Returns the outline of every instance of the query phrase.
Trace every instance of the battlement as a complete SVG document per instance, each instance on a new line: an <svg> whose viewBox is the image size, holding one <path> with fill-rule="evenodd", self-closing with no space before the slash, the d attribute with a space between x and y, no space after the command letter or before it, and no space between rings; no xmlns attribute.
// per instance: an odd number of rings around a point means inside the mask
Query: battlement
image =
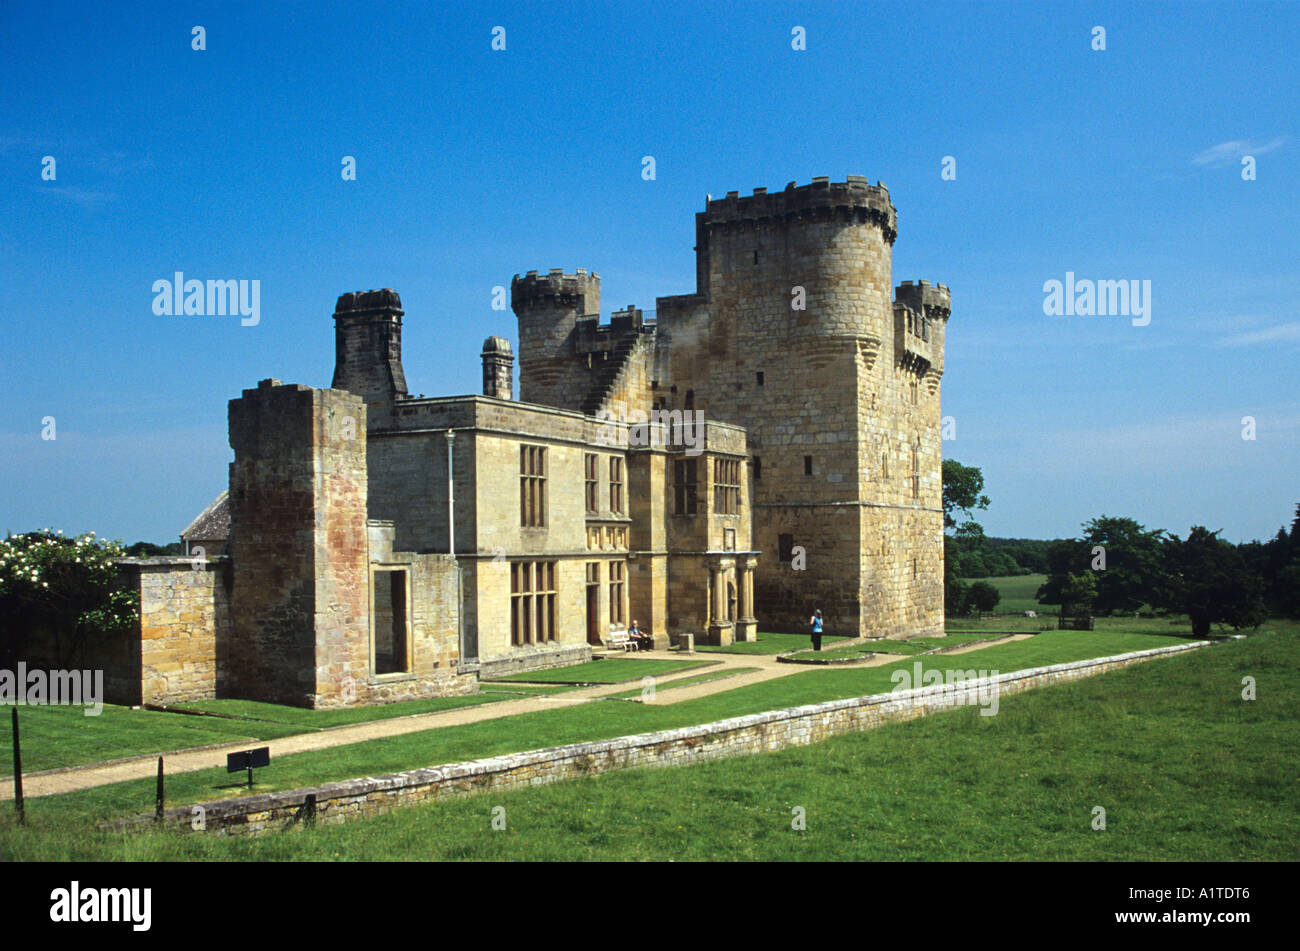
<svg viewBox="0 0 1300 951"><path fill-rule="evenodd" d="M335 316L359 316L375 314L393 314L400 317L404 314L399 294L394 290L386 288L384 289L352 292L341 295L337 300Z"/></svg>
<svg viewBox="0 0 1300 951"><path fill-rule="evenodd" d="M769 193L766 188L755 188L752 195L741 197L737 191L728 192L724 198L707 200L705 211L699 216L701 225L706 229L719 228L768 221L789 221L805 218L827 218L838 215L848 220L875 223L880 227L887 241L892 245L897 235L897 216L885 185L879 181L873 187L863 176L848 176L844 182L831 182L828 177L815 177L810 184L802 186L790 181L783 191Z"/></svg>
<svg viewBox="0 0 1300 951"><path fill-rule="evenodd" d="M895 288L895 302L905 306L919 315L928 319L939 318L946 320L951 314L951 300L949 288L943 284L931 285L929 281L922 280L915 284L911 281L905 281Z"/></svg>
<svg viewBox="0 0 1300 951"><path fill-rule="evenodd" d="M593 300L596 304L595 313L599 308L600 275L580 268L573 274L565 274L562 269L556 268L543 275L534 269L522 277L515 275L512 280L511 289L512 308L516 311L538 307L552 307L569 308Z"/></svg>

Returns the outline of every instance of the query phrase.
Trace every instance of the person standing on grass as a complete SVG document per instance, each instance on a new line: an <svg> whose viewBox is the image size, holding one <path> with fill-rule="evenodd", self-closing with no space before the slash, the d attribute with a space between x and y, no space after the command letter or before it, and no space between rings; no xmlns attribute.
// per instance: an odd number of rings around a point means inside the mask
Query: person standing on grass
<svg viewBox="0 0 1300 951"><path fill-rule="evenodd" d="M823 627L822 612L817 608L810 619L812 644L815 651L820 651Z"/></svg>

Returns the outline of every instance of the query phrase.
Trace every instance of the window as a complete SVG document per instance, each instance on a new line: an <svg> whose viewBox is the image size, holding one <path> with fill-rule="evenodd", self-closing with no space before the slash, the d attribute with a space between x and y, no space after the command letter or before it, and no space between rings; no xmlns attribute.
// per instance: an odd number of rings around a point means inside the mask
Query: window
<svg viewBox="0 0 1300 951"><path fill-rule="evenodd" d="M740 462L735 460L714 459L714 504L715 514L735 515L739 513L740 499Z"/></svg>
<svg viewBox="0 0 1300 951"><path fill-rule="evenodd" d="M373 658L375 675L405 672L409 670L406 599L407 573L404 569L394 570L376 570L373 574L373 625L374 629Z"/></svg>
<svg viewBox="0 0 1300 951"><path fill-rule="evenodd" d="M882 481L887 481L889 477L888 458L888 452L886 450L881 452L881 459L880 468Z"/></svg>
<svg viewBox="0 0 1300 951"><path fill-rule="evenodd" d="M752 460L751 467L754 481L757 481L761 480L761 457L754 456Z"/></svg>
<svg viewBox="0 0 1300 951"><path fill-rule="evenodd" d="M810 477L813 473L813 457L810 455L804 455L804 474Z"/></svg>
<svg viewBox="0 0 1300 951"><path fill-rule="evenodd" d="M765 383L764 372L760 371L756 373L756 381L758 386L762 387Z"/></svg>
<svg viewBox="0 0 1300 951"><path fill-rule="evenodd" d="M520 446L520 479L521 525L527 527L545 527L545 476L546 448L538 446Z"/></svg>
<svg viewBox="0 0 1300 951"><path fill-rule="evenodd" d="M594 454L586 454L584 458L585 474L585 508L588 513L598 512L598 456Z"/></svg>
<svg viewBox="0 0 1300 951"><path fill-rule="evenodd" d="M913 498L919 498L920 469L919 462L919 449L913 446L912 453L912 491Z"/></svg>
<svg viewBox="0 0 1300 951"><path fill-rule="evenodd" d="M618 457L611 457L609 461L609 475L610 511L619 514L623 513L623 460Z"/></svg>
<svg viewBox="0 0 1300 951"><path fill-rule="evenodd" d="M609 591L610 623L615 626L622 626L624 622L623 596L625 579L625 564L621 562L609 562Z"/></svg>
<svg viewBox="0 0 1300 951"><path fill-rule="evenodd" d="M792 534L780 534L778 538L778 560L781 562L788 562L792 561L794 544Z"/></svg>
<svg viewBox="0 0 1300 951"><path fill-rule="evenodd" d="M516 646L555 640L555 562L511 562L511 626L512 644Z"/></svg>
<svg viewBox="0 0 1300 951"><path fill-rule="evenodd" d="M912 405L918 405L918 385L916 381L912 381L910 384L910 396Z"/></svg>
<svg viewBox="0 0 1300 951"><path fill-rule="evenodd" d="M674 489L675 495L675 513L679 515L695 515L697 511L697 460L693 459L676 460Z"/></svg>

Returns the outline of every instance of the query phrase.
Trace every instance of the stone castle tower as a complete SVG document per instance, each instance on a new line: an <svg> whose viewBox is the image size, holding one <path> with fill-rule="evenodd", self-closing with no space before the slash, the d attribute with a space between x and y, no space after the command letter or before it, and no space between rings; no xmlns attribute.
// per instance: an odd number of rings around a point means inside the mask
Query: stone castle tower
<svg viewBox="0 0 1300 951"><path fill-rule="evenodd" d="M754 547L764 552L755 576L756 613L771 627L804 630L810 613L820 607L830 632L880 637L941 630L943 622L943 541L939 390L950 298L946 286L906 282L893 293L891 250L897 235L896 211L884 185L851 175L842 184L815 177L809 185L710 200L696 218L697 279L695 293L659 298L653 325L634 307L614 314L608 327L599 326L599 276L583 271L514 277L511 299L518 319L521 400L592 413L690 409L748 430ZM713 472L701 477L700 491L711 492Z"/></svg>

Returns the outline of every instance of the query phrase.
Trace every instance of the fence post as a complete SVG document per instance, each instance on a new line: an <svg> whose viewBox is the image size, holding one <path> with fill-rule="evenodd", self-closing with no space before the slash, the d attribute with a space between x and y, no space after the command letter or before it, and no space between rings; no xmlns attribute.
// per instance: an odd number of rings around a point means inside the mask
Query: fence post
<svg viewBox="0 0 1300 951"><path fill-rule="evenodd" d="M14 794L17 813L20 824L25 824L25 819L22 780L22 772L18 712L16 706L11 710L14 780Z"/></svg>
<svg viewBox="0 0 1300 951"><path fill-rule="evenodd" d="M161 823L163 820L165 805L164 772L164 760L163 756L158 756L157 773L156 797L155 820L156 823Z"/></svg>

